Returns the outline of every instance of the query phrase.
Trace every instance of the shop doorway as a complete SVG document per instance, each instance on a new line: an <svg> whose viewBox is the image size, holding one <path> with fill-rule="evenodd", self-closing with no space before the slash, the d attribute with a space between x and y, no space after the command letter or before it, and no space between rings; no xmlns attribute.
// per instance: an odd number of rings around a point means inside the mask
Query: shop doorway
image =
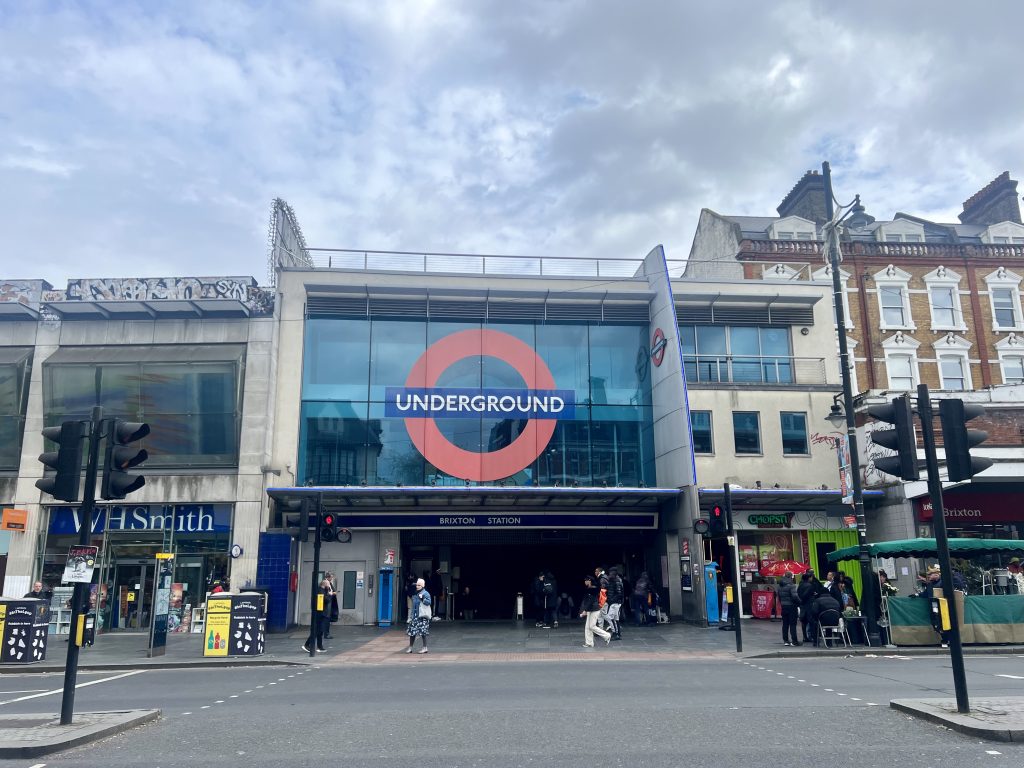
<svg viewBox="0 0 1024 768"><path fill-rule="evenodd" d="M113 602L109 627L113 630L138 631L148 631L149 621L154 580L155 565L150 564L115 562L113 569Z"/></svg>

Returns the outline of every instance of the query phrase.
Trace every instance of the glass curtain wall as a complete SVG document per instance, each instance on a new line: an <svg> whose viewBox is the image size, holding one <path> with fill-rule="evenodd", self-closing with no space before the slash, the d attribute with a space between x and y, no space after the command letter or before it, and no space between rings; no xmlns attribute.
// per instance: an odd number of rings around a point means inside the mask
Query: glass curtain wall
<svg viewBox="0 0 1024 768"><path fill-rule="evenodd" d="M24 417L26 407L28 374L30 363L30 355L26 352L20 361L0 364L0 470L17 470L20 464Z"/></svg>
<svg viewBox="0 0 1024 768"><path fill-rule="evenodd" d="M306 322L298 482L322 485L464 485L465 479L441 471L426 460L411 441L404 419L385 415L385 388L421 385L408 379L413 365L432 344L463 330L492 330L514 337L536 353L553 375L556 389L574 391L576 400L575 417L559 420L548 443L537 447L538 458L516 474L491 482L515 485L655 486L650 374L640 367L644 379L638 379L637 351L647 349L647 325L492 323L375 319L311 318ZM469 350L470 354L439 371L435 386L465 390L527 389L523 376L508 361ZM524 418L436 418L441 434L455 446L476 453L494 452L514 442L530 422Z"/></svg>

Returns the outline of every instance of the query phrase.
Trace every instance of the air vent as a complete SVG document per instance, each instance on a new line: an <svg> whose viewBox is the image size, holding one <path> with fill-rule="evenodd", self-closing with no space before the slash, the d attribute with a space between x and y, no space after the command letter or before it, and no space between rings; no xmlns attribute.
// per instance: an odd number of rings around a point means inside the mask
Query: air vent
<svg viewBox="0 0 1024 768"><path fill-rule="evenodd" d="M595 320L600 321L602 317L601 304L595 303L547 303L546 316L548 320Z"/></svg>
<svg viewBox="0 0 1024 768"><path fill-rule="evenodd" d="M308 296L306 312L308 317L345 317L366 318L369 313L368 303L366 297L328 297Z"/></svg>
<svg viewBox="0 0 1024 768"><path fill-rule="evenodd" d="M677 312L680 322L689 325L693 324L710 325L797 325L810 326L814 324L813 309L809 307L741 307L725 305L705 306L677 305Z"/></svg>
<svg viewBox="0 0 1024 768"><path fill-rule="evenodd" d="M621 321L628 322L650 322L650 316L649 305L645 303L637 303L621 304L605 303L603 308L604 310L604 321L609 322Z"/></svg>
<svg viewBox="0 0 1024 768"><path fill-rule="evenodd" d="M492 322L496 320L544 320L544 304L539 302L525 302L521 301L513 302L499 301L501 302L490 302L487 307L488 317Z"/></svg>
<svg viewBox="0 0 1024 768"><path fill-rule="evenodd" d="M376 317L394 317L427 318L427 301L423 299L385 299L371 298L369 303L370 315Z"/></svg>
<svg viewBox="0 0 1024 768"><path fill-rule="evenodd" d="M484 320L487 312L487 305L483 302L429 301L429 315L431 319L461 319Z"/></svg>

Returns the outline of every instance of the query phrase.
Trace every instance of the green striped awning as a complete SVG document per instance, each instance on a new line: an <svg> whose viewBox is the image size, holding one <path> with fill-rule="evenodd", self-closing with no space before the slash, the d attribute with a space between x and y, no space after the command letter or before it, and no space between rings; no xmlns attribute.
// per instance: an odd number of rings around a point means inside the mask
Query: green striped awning
<svg viewBox="0 0 1024 768"><path fill-rule="evenodd" d="M953 538L948 540L950 554L956 557L967 558L973 555L984 554L998 554L1024 556L1024 540L961 538ZM936 540L932 538L916 538L868 544L868 551L871 557L933 557L937 555ZM859 545L836 550L826 555L830 562L858 559L860 551Z"/></svg>

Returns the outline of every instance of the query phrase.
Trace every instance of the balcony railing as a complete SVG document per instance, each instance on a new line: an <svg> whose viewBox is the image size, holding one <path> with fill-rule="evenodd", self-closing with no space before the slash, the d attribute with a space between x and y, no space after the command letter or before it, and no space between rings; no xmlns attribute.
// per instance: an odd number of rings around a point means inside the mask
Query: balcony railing
<svg viewBox="0 0 1024 768"><path fill-rule="evenodd" d="M607 277L632 278L641 266L642 258L605 258L582 256L528 256L359 250L309 248L308 252L315 268L369 271L520 276L569 277ZM672 275L681 274L686 261L667 259L669 270Z"/></svg>
<svg viewBox="0 0 1024 768"><path fill-rule="evenodd" d="M687 383L694 384L724 383L748 385L826 385L825 358L809 358L774 356L766 357L722 355L685 355L684 360Z"/></svg>

